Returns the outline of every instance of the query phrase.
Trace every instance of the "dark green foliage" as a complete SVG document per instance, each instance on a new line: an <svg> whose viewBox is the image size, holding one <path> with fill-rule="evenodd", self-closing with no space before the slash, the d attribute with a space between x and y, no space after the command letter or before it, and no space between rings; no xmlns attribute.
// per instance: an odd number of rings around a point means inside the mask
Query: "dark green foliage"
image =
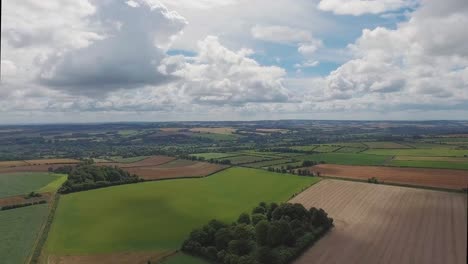
<svg viewBox="0 0 468 264"><path fill-rule="evenodd" d="M44 200L41 201L29 203L26 203L13 205L9 205L1 207L0 208L1 211L6 210L14 209L24 207L35 205L42 204L44 204L48 202Z"/></svg>
<svg viewBox="0 0 468 264"><path fill-rule="evenodd" d="M379 184L379 182L377 178L373 177L368 179L368 183Z"/></svg>
<svg viewBox="0 0 468 264"><path fill-rule="evenodd" d="M246 224L250 224L251 223L250 216L246 213L242 213L239 217L237 221L240 225L242 223Z"/></svg>
<svg viewBox="0 0 468 264"><path fill-rule="evenodd" d="M139 182L141 180L135 175L133 175L117 167L99 166L95 166L89 161L85 161L75 167L67 166L57 168L54 172L59 173L68 173L68 179L59 190L60 193L68 193L93 189L116 185Z"/></svg>
<svg viewBox="0 0 468 264"><path fill-rule="evenodd" d="M333 225L333 221L324 210L313 208L307 210L300 204L284 204L278 205L274 203L268 205L262 203L253 209L252 221L247 213L240 214L238 221L229 226L214 220L204 227L192 231L188 239L183 243L182 250L187 253L199 256L214 262L226 264L283 264L291 261L329 230Z"/></svg>

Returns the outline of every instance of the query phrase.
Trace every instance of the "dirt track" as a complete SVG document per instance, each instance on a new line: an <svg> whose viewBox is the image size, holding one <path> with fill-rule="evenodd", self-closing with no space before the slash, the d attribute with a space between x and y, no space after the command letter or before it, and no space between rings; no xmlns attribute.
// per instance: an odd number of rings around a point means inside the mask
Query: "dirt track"
<svg viewBox="0 0 468 264"><path fill-rule="evenodd" d="M468 188L468 170L430 169L408 168L369 166L354 166L327 164L316 165L308 169L314 172L320 171L321 175L366 180L372 177L376 177L380 181L394 183L415 185L455 189Z"/></svg>
<svg viewBox="0 0 468 264"><path fill-rule="evenodd" d="M335 228L300 257L294 264L307 264L311 263L320 264L338 263L355 264L394 263L407 264L414 263L437 264L445 263L458 264L466 263L467 203L466 194L451 193L381 185L334 180L324 180L290 200L304 204L307 207L320 207L327 211L335 220Z"/></svg>

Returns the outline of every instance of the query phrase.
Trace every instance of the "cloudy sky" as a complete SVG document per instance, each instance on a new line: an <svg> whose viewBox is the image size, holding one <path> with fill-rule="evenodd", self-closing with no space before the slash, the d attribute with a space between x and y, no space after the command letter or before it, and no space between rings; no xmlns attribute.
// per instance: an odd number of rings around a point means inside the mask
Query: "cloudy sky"
<svg viewBox="0 0 468 264"><path fill-rule="evenodd" d="M125 121L214 120L305 119L468 119L468 0L159 0L4 0L2 9L1 52L0 124L25 123Z"/></svg>

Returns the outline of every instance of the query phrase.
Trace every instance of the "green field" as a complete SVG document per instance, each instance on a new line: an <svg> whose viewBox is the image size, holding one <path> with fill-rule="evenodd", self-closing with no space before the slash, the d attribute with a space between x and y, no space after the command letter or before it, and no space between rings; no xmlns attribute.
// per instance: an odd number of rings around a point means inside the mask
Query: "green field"
<svg viewBox="0 0 468 264"><path fill-rule="evenodd" d="M47 217L48 211L48 205L44 204L32 206L3 211L0 211L0 232L1 236L0 251L0 262L7 264L25 263L27 258L32 252L33 247L39 233L41 225L43 224Z"/></svg>
<svg viewBox="0 0 468 264"><path fill-rule="evenodd" d="M64 176L59 174L43 173L14 173L0 174L0 197L12 196L26 194L35 191L35 192L49 184L59 184L59 182L52 183L57 180L57 181ZM49 189L54 187L52 185Z"/></svg>
<svg viewBox="0 0 468 264"><path fill-rule="evenodd" d="M457 157L463 157L464 155L468 155L468 150L459 150L448 148L442 148L424 149L371 149L362 153L368 154L379 155L402 156L443 156L450 157L448 156Z"/></svg>
<svg viewBox="0 0 468 264"><path fill-rule="evenodd" d="M395 142L375 141L377 142L363 142L363 144L372 149L407 149L412 147Z"/></svg>
<svg viewBox="0 0 468 264"><path fill-rule="evenodd" d="M256 156L237 156L233 157L230 157L222 159L220 160L230 160L231 162L231 164L238 165L236 164L241 164L257 162L271 159L271 158Z"/></svg>
<svg viewBox="0 0 468 264"><path fill-rule="evenodd" d="M218 153L212 152L214 153L200 153L192 154L189 156L202 157L206 159L204 160L215 159L219 159L229 157L241 155L236 153L235 154L231 153Z"/></svg>
<svg viewBox="0 0 468 264"><path fill-rule="evenodd" d="M206 138L217 141L233 141L239 138L239 135L235 134L226 134L208 133L194 133L193 136L195 137L199 137Z"/></svg>
<svg viewBox="0 0 468 264"><path fill-rule="evenodd" d="M45 186L36 191L36 192L40 193L51 192L56 192L66 181L68 176L63 174L55 174L57 175L56 179L51 182Z"/></svg>
<svg viewBox="0 0 468 264"><path fill-rule="evenodd" d="M291 159L277 159L275 160L264 161L253 163L247 164L246 166L254 168L258 168L269 167L274 165L288 163L293 162L293 160Z"/></svg>
<svg viewBox="0 0 468 264"><path fill-rule="evenodd" d="M347 147L343 147L339 149L335 152L340 153L356 153L360 152L364 150L364 148Z"/></svg>
<svg viewBox="0 0 468 264"><path fill-rule="evenodd" d="M319 180L318 178L272 173L268 171L244 168L231 168L206 178L153 182L125 185L65 195L61 197L46 247L51 254L87 254L139 250L172 250L180 248L181 243L193 228L198 227L214 218L229 222L235 220L240 213L251 210L259 201L279 202L288 200L291 196Z"/></svg>
<svg viewBox="0 0 468 264"><path fill-rule="evenodd" d="M143 156L131 157L124 158L120 156L116 156L114 157L109 157L110 160L115 162L124 163L131 163L143 160L147 158L147 156Z"/></svg>
<svg viewBox="0 0 468 264"><path fill-rule="evenodd" d="M383 165L387 159L391 158L391 156L370 155L358 153L359 154L353 153L316 153L318 154L313 154L297 157L297 159L304 160L316 161L318 162L323 161L327 163L333 164L348 165Z"/></svg>

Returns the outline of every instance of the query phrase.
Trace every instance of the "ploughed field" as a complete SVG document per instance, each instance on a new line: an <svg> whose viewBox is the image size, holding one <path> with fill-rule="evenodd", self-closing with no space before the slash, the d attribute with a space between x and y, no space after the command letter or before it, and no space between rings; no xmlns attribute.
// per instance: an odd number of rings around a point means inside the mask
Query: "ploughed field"
<svg viewBox="0 0 468 264"><path fill-rule="evenodd" d="M294 263L299 264L317 263L315 264L344 263L354 264L395 263L407 264L415 263L438 264L442 263L461 264L466 263L467 205L466 194L452 193L428 190L334 180L323 180L292 199L290 202L302 203L306 207L320 207L327 211L334 219L335 226L332 231L310 248Z"/></svg>
<svg viewBox="0 0 468 264"><path fill-rule="evenodd" d="M354 166L327 164L322 164L317 166L309 167L310 171L319 172L324 176L329 176L365 180L374 177L383 182L392 183L413 185L422 186L443 188L460 190L468 187L468 170L433 169L411 168L388 167L368 166Z"/></svg>
<svg viewBox="0 0 468 264"><path fill-rule="evenodd" d="M53 256L69 255L73 256L90 255L135 251L140 252L156 251L163 252L173 251L180 248L181 244L193 228L199 227L214 218L229 222L234 221L240 213L249 211L261 201L270 202L279 202L286 201L294 194L299 192L319 180L318 178L304 177L274 173L262 170L243 168L228 168L209 177L171 181L161 181L124 185L63 195L60 200L46 246L46 252Z"/></svg>

